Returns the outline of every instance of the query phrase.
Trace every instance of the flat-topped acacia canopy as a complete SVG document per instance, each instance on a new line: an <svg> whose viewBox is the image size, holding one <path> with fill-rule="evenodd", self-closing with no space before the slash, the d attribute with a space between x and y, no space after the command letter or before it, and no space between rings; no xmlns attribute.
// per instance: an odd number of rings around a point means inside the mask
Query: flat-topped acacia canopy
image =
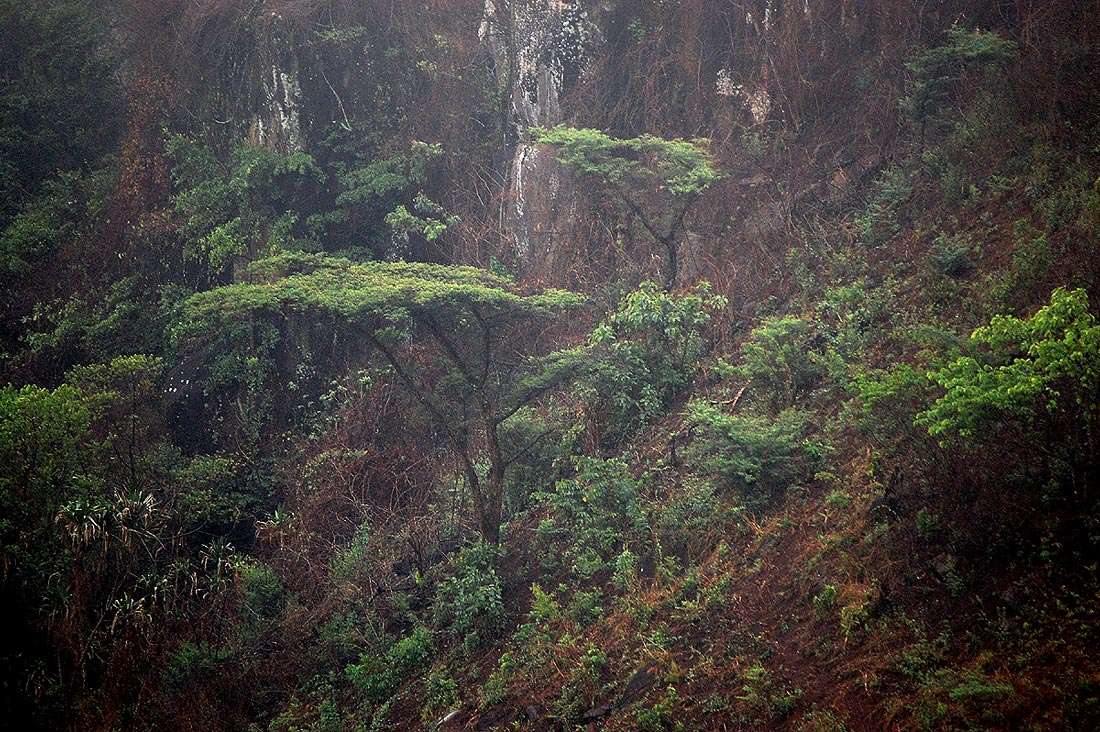
<svg viewBox="0 0 1100 732"><path fill-rule="evenodd" d="M249 269L250 281L231 285L198 294L189 299L185 307L184 331L201 331L216 321L248 317L260 313L325 313L343 317L349 324L364 327L386 327L421 314L439 318L475 310L481 318L549 318L561 311L584 304L583 296L558 289L523 295L508 278L475 267L401 262L374 262L356 263L346 259L306 254L285 254L255 262Z"/></svg>
<svg viewBox="0 0 1100 732"><path fill-rule="evenodd" d="M501 425L525 406L565 380L582 362L582 348L537 356L523 336L524 327L585 304L582 295L555 289L525 295L511 279L478 268L402 262L358 262L319 255L292 253L257 261L249 268L249 281L193 295L185 304L177 338L201 337L218 331L220 324L268 315L282 317L326 315L337 318L361 335L385 358L404 387L448 437L451 448L461 462L485 539L498 542L502 507L504 470L516 456L506 454L499 435ZM404 355L400 346L419 330L438 347L440 361L450 372L446 387L429 376L416 359ZM481 441L491 468L484 480L475 467Z"/></svg>

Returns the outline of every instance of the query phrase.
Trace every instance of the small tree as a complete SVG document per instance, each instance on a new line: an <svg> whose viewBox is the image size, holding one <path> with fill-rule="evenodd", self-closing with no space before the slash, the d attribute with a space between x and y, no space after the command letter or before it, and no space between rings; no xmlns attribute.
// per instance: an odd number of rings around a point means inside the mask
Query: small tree
<svg viewBox="0 0 1100 732"><path fill-rule="evenodd" d="M986 72L1006 66L1016 54L1017 45L992 32L979 30L969 31L955 24L948 31L946 41L943 45L927 49L905 65L911 76L910 95L902 101L903 111L920 126L921 137L923 141L927 124L936 120L958 87L960 81L968 71L978 69Z"/></svg>
<svg viewBox="0 0 1100 732"><path fill-rule="evenodd" d="M597 186L610 201L624 209L664 250L666 258L665 289L670 290L677 280L680 264L679 250L686 217L704 191L721 177L707 150L705 140L668 140L648 134L628 139L618 139L596 129L579 129L560 125L549 130L537 128L533 130L537 142L558 147L560 162Z"/></svg>
<svg viewBox="0 0 1100 732"><path fill-rule="evenodd" d="M1006 421L1022 427L1028 437L1027 448L1041 451L1050 463L1067 459L1074 486L1088 485L1099 461L1100 442L1097 438L1097 424L1100 419L1100 325L1089 309L1087 293L1082 289L1068 291L1059 287L1052 294L1050 303L1025 320L1012 316L994 316L988 326L976 330L970 338L975 347L973 355L959 356L928 376L944 390L943 395L915 419L917 424L925 427L932 436L945 440L954 434L966 441L989 440Z"/></svg>
<svg viewBox="0 0 1100 732"><path fill-rule="evenodd" d="M537 326L584 302L580 295L554 290L533 294L519 293L510 280L476 268L418 263L388 262L353 263L349 260L297 254L261 260L251 270L261 281L231 285L195 295L186 303L179 335L185 338L212 334L229 322L299 319L337 321L368 344L392 369L398 381L443 434L462 467L484 538L497 544L502 511L505 469L519 454L506 454L501 438L502 426L524 407L561 382L579 359L579 351L539 354L529 344ZM478 448L483 444L490 468L484 481L477 470Z"/></svg>

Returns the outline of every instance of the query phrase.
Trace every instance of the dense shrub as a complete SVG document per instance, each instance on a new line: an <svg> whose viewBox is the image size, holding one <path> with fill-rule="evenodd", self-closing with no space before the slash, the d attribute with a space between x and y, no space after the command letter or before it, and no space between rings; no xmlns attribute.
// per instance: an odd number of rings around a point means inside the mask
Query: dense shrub
<svg viewBox="0 0 1100 732"><path fill-rule="evenodd" d="M345 675L370 703L380 704L386 701L406 679L427 669L433 654L432 634L424 627L418 627L413 632L394 643L382 656L363 654L358 663L348 665L345 670Z"/></svg>
<svg viewBox="0 0 1100 732"><path fill-rule="evenodd" d="M1068 291L1059 288L1052 294L1050 303L1028 318L996 315L987 326L974 331L971 341L983 351L975 355L961 356L931 374L931 378L946 391L931 407L918 416L918 421L934 435L957 434L965 438L974 437L1002 419L1013 418L1032 423L1041 417L1066 418L1086 435L1093 429L1097 417L1100 392L1100 326L1088 309L1088 299L1084 290Z"/></svg>
<svg viewBox="0 0 1100 732"><path fill-rule="evenodd" d="M605 446L617 445L639 427L653 421L664 412L671 399L688 385L699 367L699 361L708 348L707 327L716 311L725 306L725 298L711 294L709 286L703 283L691 293L680 295L666 293L653 283L646 283L626 297L617 311L604 320L594 331L591 338L591 361L578 386L579 395L596 415Z"/></svg>
<svg viewBox="0 0 1100 732"><path fill-rule="evenodd" d="M988 71L1005 66L1016 54L1016 44L1003 38L992 32L977 30L970 31L955 24L948 30L946 42L942 45L931 48L916 56L906 67L912 76L910 94L905 100L903 106L908 115L923 127L933 121L950 102L963 76L970 71Z"/></svg>
<svg viewBox="0 0 1100 732"><path fill-rule="evenodd" d="M51 391L33 386L0 388L0 502L0 553L3 563L16 578L33 584L36 589L32 594L44 591L48 578L60 569L66 557L60 550L60 536L51 529L59 508L66 502L79 498L97 496L104 491L104 478L96 469L100 447L92 437L91 428L98 411L94 401L77 388L66 385ZM36 604L44 598L35 597Z"/></svg>
<svg viewBox="0 0 1100 732"><path fill-rule="evenodd" d="M823 445L807 438L807 414L787 409L774 418L725 414L715 403L694 400L688 407L687 420L695 436L690 449L690 458L699 469L720 478L730 488L737 491L752 505L762 505L786 489L807 482L817 470L825 449Z"/></svg>
<svg viewBox="0 0 1100 732"><path fill-rule="evenodd" d="M820 378L823 370L818 357L812 346L816 333L813 323L806 319L794 317L778 317L764 320L750 335L741 348L742 362L738 370L750 383L759 397L776 413L793 406L806 396Z"/></svg>
<svg viewBox="0 0 1100 732"><path fill-rule="evenodd" d="M173 689L182 690L192 682L205 680L218 673L220 666L231 658L232 654L229 649L215 646L205 642L184 641L169 657L164 671L166 683Z"/></svg>
<svg viewBox="0 0 1100 732"><path fill-rule="evenodd" d="M607 569L624 550L631 547L639 554L644 551L645 538L648 533L648 521L640 500L640 494L645 481L631 476L625 461L577 458L575 462L576 475L558 482L551 490L538 494L539 509L546 513L538 527L536 535L544 568L551 571L564 570L584 581Z"/></svg>
<svg viewBox="0 0 1100 732"><path fill-rule="evenodd" d="M436 594L433 612L436 625L468 654L482 645L495 639L504 626L505 618L502 596L502 586L495 565L500 556L499 549L480 541L463 549L453 559L451 565L453 574L441 583Z"/></svg>

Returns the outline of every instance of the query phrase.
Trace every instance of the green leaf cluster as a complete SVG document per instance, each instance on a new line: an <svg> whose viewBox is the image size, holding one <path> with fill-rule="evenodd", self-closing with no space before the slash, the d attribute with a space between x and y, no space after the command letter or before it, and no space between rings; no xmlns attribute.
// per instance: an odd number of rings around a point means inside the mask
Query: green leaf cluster
<svg viewBox="0 0 1100 732"><path fill-rule="evenodd" d="M954 25L948 30L946 43L926 50L907 63L906 68L913 77L911 93L903 102L903 108L913 120L923 123L935 117L950 100L950 96L959 81L969 69L992 69L1005 66L1015 57L1018 45L990 31L968 30L958 25Z"/></svg>
<svg viewBox="0 0 1100 732"><path fill-rule="evenodd" d="M1100 403L1100 326L1089 310L1086 291L1058 289L1052 293L1050 303L1028 318L1001 315L993 318L988 326L975 330L971 342L983 350L978 354L961 356L929 375L945 392L929 409L918 415L917 421L933 435L955 433L965 438L974 437L991 424L1008 417L1030 422L1044 414L1068 413L1079 427L1089 429L1095 424Z"/></svg>
<svg viewBox="0 0 1100 732"><path fill-rule="evenodd" d="M616 138L598 129L582 129L559 125L551 129L533 128L532 133L539 143L555 146L558 150L560 162L584 176L592 178L608 186L649 187L660 189L673 197L696 196L719 179L720 174L707 149L707 140L666 139L647 134L627 139Z"/></svg>
<svg viewBox="0 0 1100 732"><path fill-rule="evenodd" d="M713 318L728 303L724 297L712 294L709 284L701 283L691 292L680 294L668 293L652 282L645 282L623 300L618 309L603 320L591 334L588 362L576 390L599 417L608 443L615 443L662 414L670 400L688 385L697 372L700 360L709 347L708 329Z"/></svg>

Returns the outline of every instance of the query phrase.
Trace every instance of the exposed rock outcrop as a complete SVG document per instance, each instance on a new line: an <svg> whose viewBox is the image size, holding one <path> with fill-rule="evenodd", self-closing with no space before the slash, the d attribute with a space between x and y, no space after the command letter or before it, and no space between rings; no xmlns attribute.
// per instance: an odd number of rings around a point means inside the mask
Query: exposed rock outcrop
<svg viewBox="0 0 1100 732"><path fill-rule="evenodd" d="M259 20L257 30L257 47L259 54L256 63L260 96L248 132L249 141L253 144L286 153L302 150L301 91L299 61L292 32L282 17L273 12Z"/></svg>
<svg viewBox="0 0 1100 732"><path fill-rule="evenodd" d="M525 272L543 272L552 269L557 245L567 238L577 205L576 192L569 175L557 161L553 151L525 139L530 126L551 126L564 120L561 104L564 93L580 78L602 40L599 21L607 12L607 3L578 0L487 0L479 37L491 56L499 86L504 97L509 138L516 141L509 168L504 220L513 238L518 262Z"/></svg>

